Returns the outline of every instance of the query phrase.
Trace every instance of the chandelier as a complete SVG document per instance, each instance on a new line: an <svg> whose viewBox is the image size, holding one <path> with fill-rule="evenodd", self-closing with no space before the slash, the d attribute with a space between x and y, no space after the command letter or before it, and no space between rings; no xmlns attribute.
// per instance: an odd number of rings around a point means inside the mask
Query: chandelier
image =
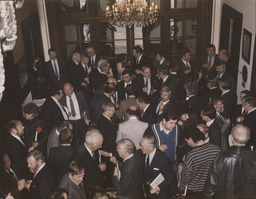
<svg viewBox="0 0 256 199"><path fill-rule="evenodd" d="M116 2L111 6L113 7L107 6L106 9L106 17L107 17L110 24L115 26L122 27L128 26L130 29L134 24L138 27L145 27L156 22L159 14L156 4L155 6L153 2L152 3L149 7L147 0L133 0L131 3L131 0L116 0Z"/></svg>

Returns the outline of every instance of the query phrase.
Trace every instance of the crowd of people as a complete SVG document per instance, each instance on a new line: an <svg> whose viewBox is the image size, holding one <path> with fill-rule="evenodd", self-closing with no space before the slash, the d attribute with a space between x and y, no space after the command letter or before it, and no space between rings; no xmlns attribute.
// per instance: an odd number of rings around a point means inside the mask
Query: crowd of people
<svg viewBox="0 0 256 199"><path fill-rule="evenodd" d="M24 118L19 120L10 120L6 126L6 133L3 150L1 154L1 181L0 198L14 199L106 199L114 197L121 199L166 199L178 197L203 198L255 198L256 173L256 99L248 89L240 92L241 105L237 105L236 82L232 69L232 61L227 50L222 50L217 55L214 44L210 44L200 57L191 62L191 55L188 50L184 50L181 57L170 64L162 51L156 52L154 60L146 56L140 46L133 47L133 60L128 60L125 54L118 55L115 61L107 60L97 54L92 46L87 47L85 52L74 52L71 61L67 63L57 57L55 49L49 49L50 60L44 64L38 57L34 59L31 71L31 90L33 99L46 99L41 107L32 102L23 106Z"/></svg>

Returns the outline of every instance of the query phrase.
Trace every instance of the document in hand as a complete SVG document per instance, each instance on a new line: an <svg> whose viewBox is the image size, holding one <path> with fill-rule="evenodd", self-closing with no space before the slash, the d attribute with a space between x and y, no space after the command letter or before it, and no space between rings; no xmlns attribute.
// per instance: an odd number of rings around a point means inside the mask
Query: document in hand
<svg viewBox="0 0 256 199"><path fill-rule="evenodd" d="M165 179L161 173L153 180L153 181L150 185L153 189L164 181Z"/></svg>

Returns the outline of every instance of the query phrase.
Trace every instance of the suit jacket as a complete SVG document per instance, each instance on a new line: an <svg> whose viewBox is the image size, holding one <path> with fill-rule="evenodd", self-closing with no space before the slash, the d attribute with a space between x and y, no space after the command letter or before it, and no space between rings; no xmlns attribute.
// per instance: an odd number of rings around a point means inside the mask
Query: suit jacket
<svg viewBox="0 0 256 199"><path fill-rule="evenodd" d="M144 79L143 75L139 74L137 75L136 76L134 80L136 85L136 92L137 96L139 96L143 93L142 89L144 88L142 87L146 87L144 80ZM151 86L152 89L152 84L151 79L150 77L149 82Z"/></svg>
<svg viewBox="0 0 256 199"><path fill-rule="evenodd" d="M125 85L124 81L120 81L122 82L118 82L116 89L117 89L118 95L118 100L119 102L125 99L126 99L125 90L124 84ZM132 84L135 91L135 95L138 96L138 92L136 86L136 84L137 86L136 81L132 80L132 81L131 85Z"/></svg>
<svg viewBox="0 0 256 199"><path fill-rule="evenodd" d="M8 136L5 142L6 146L5 151L8 155L11 161L12 167L15 171L18 178L21 179L29 179L30 175L31 176L27 166L27 155L28 151L27 147L23 145L20 141L11 135L8 135Z"/></svg>
<svg viewBox="0 0 256 199"><path fill-rule="evenodd" d="M118 129L116 141L117 142L122 139L125 138L132 140L136 147L136 149L139 149L140 147L139 143L142 138L144 133L148 126L148 123L139 121L137 118L129 118L127 121L120 124Z"/></svg>
<svg viewBox="0 0 256 199"><path fill-rule="evenodd" d="M153 105L148 105L150 106L146 109L145 113L141 116L140 121L145 122L149 123L148 124L148 125L152 125L152 124L156 123L157 119L156 114L155 107L151 106Z"/></svg>
<svg viewBox="0 0 256 199"><path fill-rule="evenodd" d="M236 81L233 75L225 71L222 76L221 78L225 79L229 79L231 83L231 90L230 88L231 92L236 93Z"/></svg>
<svg viewBox="0 0 256 199"><path fill-rule="evenodd" d="M85 188L87 195L92 189L92 187L99 185L104 187L105 182L104 181L104 177L103 173L98 166L99 164L99 155L98 151L95 151L94 153L95 155L95 159L91 156L89 152L86 148L84 143L78 146L73 156L72 160L78 161L83 167L85 171L85 173L84 180L83 180Z"/></svg>
<svg viewBox="0 0 256 199"><path fill-rule="evenodd" d="M199 122L199 118L201 111L202 106L200 101L200 97L196 95L192 96L187 100L188 105L189 103L190 109L190 117L188 121L188 124L194 123L194 124Z"/></svg>
<svg viewBox="0 0 256 199"><path fill-rule="evenodd" d="M170 193L171 185L175 183L176 178L171 163L169 159L161 150L157 149L156 150L155 154L150 164L148 170L146 167L146 159L147 155L144 155L145 168L144 169L144 185L145 193L149 196L159 199L165 199L170 198ZM150 194L150 188L147 184L148 181L152 182L160 173L164 176L165 180L159 185L160 191L157 195L155 194Z"/></svg>
<svg viewBox="0 0 256 199"><path fill-rule="evenodd" d="M203 76L206 78L211 77L209 78L216 77L216 67L217 65L220 61L217 54L215 54L214 59L213 66L212 64L211 68L209 72L207 68L203 68ZM200 66L202 66L204 64L208 64L208 55L206 52L202 54L199 61Z"/></svg>
<svg viewBox="0 0 256 199"><path fill-rule="evenodd" d="M175 105L172 99L173 98L170 98L168 104L167 102L164 106L164 108L161 114L157 114L157 122L161 122L165 114L170 111L175 109ZM156 110L155 113L157 110L158 106L161 101L162 100L158 101L157 105L155 109Z"/></svg>
<svg viewBox="0 0 256 199"><path fill-rule="evenodd" d="M253 149L255 152L256 148L256 110L253 111L246 115L243 121L244 122L242 123L250 129L250 139L247 143L247 145L252 146L253 146Z"/></svg>
<svg viewBox="0 0 256 199"><path fill-rule="evenodd" d="M170 74L164 83L163 82L161 87L166 86L168 86L171 90L172 91L171 94L173 100L176 101L177 99L177 88L175 82L171 77Z"/></svg>
<svg viewBox="0 0 256 199"><path fill-rule="evenodd" d="M219 125L214 119L214 121L209 127L209 131L210 143L211 143L220 147L221 149L221 130Z"/></svg>
<svg viewBox="0 0 256 199"><path fill-rule="evenodd" d="M134 95L134 97L130 96L128 96L128 98L121 101L119 107L119 111L117 116L118 118L123 120L126 121L128 120L128 115L127 117L126 110L131 106L137 106L136 100Z"/></svg>
<svg viewBox="0 0 256 199"><path fill-rule="evenodd" d="M65 82L66 83L68 79L67 70L67 68L63 60L57 59L58 64L59 68L60 79L58 80L54 71L54 67L51 62L51 60L50 59L47 63L46 61L46 69L49 81L48 79L47 83L48 81L48 86L50 90L59 89L57 88L62 88Z"/></svg>
<svg viewBox="0 0 256 199"><path fill-rule="evenodd" d="M82 120L85 113L86 115L89 120L91 119L90 114L90 112L89 107L85 98L82 92L78 91L74 91L75 96L76 96L80 112L80 113ZM67 108L67 101L66 103L67 96L64 94L60 101L62 105L66 106Z"/></svg>
<svg viewBox="0 0 256 199"><path fill-rule="evenodd" d="M113 176L113 184L116 189L117 193L117 197L120 199L142 199L143 197L143 176L144 164L143 160L139 154L135 153L132 157L128 159L119 166L121 177L119 181L117 177L118 176Z"/></svg>
<svg viewBox="0 0 256 199"><path fill-rule="evenodd" d="M209 100L210 99L214 97L220 97L221 96L221 92L219 88L215 87L217 88L215 88L208 90L208 94L207 92L208 96Z"/></svg>
<svg viewBox="0 0 256 199"><path fill-rule="evenodd" d="M30 193L31 199L47 199L49 194L53 187L53 179L51 171L47 164L37 173L37 174L33 180L30 187Z"/></svg>
<svg viewBox="0 0 256 199"><path fill-rule="evenodd" d="M101 115L102 115L103 111L102 105L105 103L110 102L111 102L111 99L108 97L103 93L104 94L96 95L93 97L91 105L92 113L94 119L96 122Z"/></svg>
<svg viewBox="0 0 256 199"><path fill-rule="evenodd" d="M230 129L230 124L228 124L224 119L223 121L223 117L222 117L217 114L216 113L215 121L219 124L221 131L221 151L227 151L229 148L228 138Z"/></svg>
<svg viewBox="0 0 256 199"><path fill-rule="evenodd" d="M154 75L154 77L157 73L157 71L160 66L164 66L168 68L169 70L171 65L171 64L165 57L163 61L161 65L160 62L156 60L154 60L152 70L152 75Z"/></svg>
<svg viewBox="0 0 256 199"><path fill-rule="evenodd" d="M96 125L98 130L102 133L104 140L102 146L102 150L109 152L115 152L116 150L116 144L117 128L115 124L114 124L108 119L105 116L101 115L97 121Z"/></svg>
<svg viewBox="0 0 256 199"><path fill-rule="evenodd" d="M9 193L10 191L11 193L11 195L16 199L16 198L19 199L20 197L20 193L17 187L17 182L18 182L14 177L9 171L4 170L3 173L2 179L4 183L1 185L4 187L2 187L4 191ZM16 175L17 175L15 171L14 171Z"/></svg>
<svg viewBox="0 0 256 199"><path fill-rule="evenodd" d="M87 198L85 194L85 191L83 183L82 183L78 185L76 184L71 180L70 179L67 173L62 179L59 185L59 188L63 188L67 190L69 194L68 193L68 198L71 199L85 199Z"/></svg>
<svg viewBox="0 0 256 199"><path fill-rule="evenodd" d="M49 132L55 127L59 126L64 120L64 118L62 112L59 107L52 98L51 96L47 98L43 106L43 118L45 122L46 126L46 130Z"/></svg>
<svg viewBox="0 0 256 199"><path fill-rule="evenodd" d="M77 64L74 61L70 62L68 69L69 79L69 80L72 84L75 90L82 90L83 87L81 85L82 81L83 83L85 79L87 74L86 73L86 72L83 67L81 63Z"/></svg>
<svg viewBox="0 0 256 199"><path fill-rule="evenodd" d="M138 69L141 70L143 66L147 66L152 67L152 62L150 58L143 53L139 63L137 65L135 56L133 59L133 64L134 62L133 67L134 70Z"/></svg>
<svg viewBox="0 0 256 199"><path fill-rule="evenodd" d="M236 100L237 100L236 94L235 94L230 91L228 92L221 96L221 97L223 100L224 108L224 112L222 114L224 118L231 118L232 122L234 118L233 118L234 116L236 104Z"/></svg>
<svg viewBox="0 0 256 199"><path fill-rule="evenodd" d="M183 79L176 74L171 74L169 75L172 80L174 81L177 88L176 87L177 100L185 100L186 96L186 92L184 86L184 79Z"/></svg>
<svg viewBox="0 0 256 199"><path fill-rule="evenodd" d="M178 59L176 63L179 67L179 69L177 73L178 73L178 76L184 79L187 79L189 75L190 74L186 74L184 73L187 69L187 67L182 60L182 58ZM189 62L191 68L189 69L192 69L192 64Z"/></svg>
<svg viewBox="0 0 256 199"><path fill-rule="evenodd" d="M48 161L49 166L51 167L54 175L55 183L56 181L58 185L65 173L67 173L69 165L70 162L75 150L74 150L73 146L62 146L61 144L61 146L50 149Z"/></svg>

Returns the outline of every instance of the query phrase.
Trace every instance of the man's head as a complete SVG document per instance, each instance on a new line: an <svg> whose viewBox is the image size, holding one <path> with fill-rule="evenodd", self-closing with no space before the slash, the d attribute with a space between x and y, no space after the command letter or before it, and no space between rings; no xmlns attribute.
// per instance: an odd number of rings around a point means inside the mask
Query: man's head
<svg viewBox="0 0 256 199"><path fill-rule="evenodd" d="M171 130L169 131L173 130L176 125L178 120L179 120L180 116L178 112L174 110L172 111L170 111L166 113L162 121L162 125L163 124L165 129L167 130Z"/></svg>
<svg viewBox="0 0 256 199"><path fill-rule="evenodd" d="M213 88L217 88L218 86L218 80L215 78L210 78L212 79L209 78L207 82L207 88L209 89Z"/></svg>
<svg viewBox="0 0 256 199"><path fill-rule="evenodd" d="M172 93L171 89L167 86L163 86L160 91L161 97L161 101L163 102L167 102L171 97L171 93Z"/></svg>
<svg viewBox="0 0 256 199"><path fill-rule="evenodd" d="M25 118L28 120L32 120L34 118L38 117L39 113L39 109L37 105L36 104L31 102L31 103L26 104L23 108L23 112L25 113Z"/></svg>
<svg viewBox="0 0 256 199"><path fill-rule="evenodd" d="M9 154L4 153L3 155L3 159L4 169L10 169L11 167L11 161L8 155Z"/></svg>
<svg viewBox="0 0 256 199"><path fill-rule="evenodd" d="M164 57L165 59L164 52L163 51L159 51L155 53L155 56L156 60L160 62Z"/></svg>
<svg viewBox="0 0 256 199"><path fill-rule="evenodd" d="M223 101L221 97L214 97L211 99L211 103L214 108L215 108L216 112L223 113L224 109L224 106Z"/></svg>
<svg viewBox="0 0 256 199"><path fill-rule="evenodd" d="M242 103L242 104L245 110L248 111L252 110L252 109L256 108L256 101L255 97L248 95L244 97L243 96Z"/></svg>
<svg viewBox="0 0 256 199"><path fill-rule="evenodd" d="M74 182L78 184L81 184L83 182L84 174L84 168L76 161L72 161L69 166L68 171L68 175L70 179Z"/></svg>
<svg viewBox="0 0 256 199"><path fill-rule="evenodd" d="M230 138L233 144L233 145L238 146L244 146L250 138L250 132L249 128L241 124L239 124L237 125L232 128Z"/></svg>
<svg viewBox="0 0 256 199"><path fill-rule="evenodd" d="M57 127L57 131L60 132L64 129L68 128L68 130L69 128L72 132L73 128L72 124L68 121L65 121Z"/></svg>
<svg viewBox="0 0 256 199"><path fill-rule="evenodd" d="M198 143L198 142L206 140L205 139L205 137L203 133L197 128L193 126L189 126L184 128L184 137L189 146L194 147L196 147Z"/></svg>
<svg viewBox="0 0 256 199"><path fill-rule="evenodd" d="M217 74L221 74L225 72L226 66L226 64L222 62L221 62L217 64L216 69Z"/></svg>
<svg viewBox="0 0 256 199"><path fill-rule="evenodd" d="M57 55L56 52L57 51L53 48L50 48L48 51L48 53L50 57L51 60L55 60Z"/></svg>
<svg viewBox="0 0 256 199"><path fill-rule="evenodd" d="M113 77L109 77L107 80L107 84L113 83L111 84L114 84L116 87L117 84L117 82L116 78Z"/></svg>
<svg viewBox="0 0 256 199"><path fill-rule="evenodd" d="M182 59L187 62L189 62L191 58L191 54L190 51L186 50L185 49L182 53Z"/></svg>
<svg viewBox="0 0 256 199"><path fill-rule="evenodd" d="M71 144L73 137L72 129L71 131L69 128L66 128L60 131L59 139L60 143L61 144Z"/></svg>
<svg viewBox="0 0 256 199"><path fill-rule="evenodd" d="M7 127L7 131L14 135L21 137L24 135L24 127L20 121L18 120L12 120L8 122Z"/></svg>
<svg viewBox="0 0 256 199"><path fill-rule="evenodd" d="M103 115L109 117L109 118L113 117L113 116L115 113L115 105L111 102L107 102L102 105L103 111Z"/></svg>
<svg viewBox="0 0 256 199"><path fill-rule="evenodd" d="M240 100L242 101L243 98L248 95L252 95L250 91L248 90L244 90L240 92Z"/></svg>
<svg viewBox="0 0 256 199"><path fill-rule="evenodd" d="M86 55L81 55L81 60L83 64L88 65L90 60L90 57Z"/></svg>
<svg viewBox="0 0 256 199"><path fill-rule="evenodd" d="M68 194L69 194L67 190L63 188L59 188L50 193L49 199L68 199Z"/></svg>
<svg viewBox="0 0 256 199"><path fill-rule="evenodd" d="M144 135L140 142L140 149L142 150L143 154L149 154L153 152L156 147L156 140L154 136L152 135Z"/></svg>
<svg viewBox="0 0 256 199"><path fill-rule="evenodd" d="M85 142L87 146L90 150L94 151L102 147L103 141L103 137L99 130L95 129L93 129L89 131L86 134L85 138Z"/></svg>
<svg viewBox="0 0 256 199"><path fill-rule="evenodd" d="M130 107L126 110L126 114L129 116L127 117L139 117L140 115L140 113L137 107L135 106L128 106Z"/></svg>
<svg viewBox="0 0 256 199"><path fill-rule="evenodd" d="M66 96L70 97L73 93L74 89L72 85L69 83L65 83L63 87L63 90L66 95Z"/></svg>
<svg viewBox="0 0 256 199"><path fill-rule="evenodd" d="M208 122L214 119L215 119L216 115L216 111L214 107L211 105L207 105L206 107L201 110L201 116L203 121Z"/></svg>
<svg viewBox="0 0 256 199"><path fill-rule="evenodd" d="M231 89L231 83L230 79L226 78L222 78L220 79L219 80L219 87L222 92L226 91Z"/></svg>
<svg viewBox="0 0 256 199"><path fill-rule="evenodd" d="M206 51L207 49L207 53L209 57L210 57L214 56L216 51L215 46L216 45L211 44L209 46L208 44Z"/></svg>
<svg viewBox="0 0 256 199"><path fill-rule="evenodd" d="M130 70L127 69L123 71L122 76L123 80L125 83L129 83L132 79L132 76Z"/></svg>
<svg viewBox="0 0 256 199"><path fill-rule="evenodd" d="M81 61L81 54L78 52L74 52L72 56L72 60L75 62L80 63Z"/></svg>
<svg viewBox="0 0 256 199"><path fill-rule="evenodd" d="M51 92L51 96L55 98L55 99L59 101L63 96L63 93L61 89L57 90L55 90Z"/></svg>
<svg viewBox="0 0 256 199"><path fill-rule="evenodd" d="M138 45L134 47L133 50L133 55L135 58L139 58L141 55L143 51L141 47Z"/></svg>
<svg viewBox="0 0 256 199"><path fill-rule="evenodd" d="M146 106L148 106L150 103L150 97L145 93L144 93L136 99L136 101L137 105L140 110L144 110Z"/></svg>
<svg viewBox="0 0 256 199"><path fill-rule="evenodd" d="M186 102L180 102L182 103L178 104L177 109L178 110L180 115L180 119L182 122L186 122L189 118L189 114L190 110L189 111L190 105Z"/></svg>
<svg viewBox="0 0 256 199"><path fill-rule="evenodd" d="M227 61L228 61L230 56L227 50L225 49L223 49L219 51L219 57L220 61L223 61L221 62L227 63Z"/></svg>
<svg viewBox="0 0 256 199"><path fill-rule="evenodd" d="M118 140L117 147L117 151L120 157L124 159L128 157L133 154L135 150L135 146L133 142L129 139L125 139L127 138L123 139L119 141Z"/></svg>
<svg viewBox="0 0 256 199"><path fill-rule="evenodd" d="M86 52L89 57L93 57L95 55L95 51L93 47L91 46L86 48Z"/></svg>
<svg viewBox="0 0 256 199"><path fill-rule="evenodd" d="M142 75L146 78L151 78L151 70L149 66L143 66L142 69Z"/></svg>
<svg viewBox="0 0 256 199"><path fill-rule="evenodd" d="M125 69L125 65L121 62L117 62L116 67L117 65L117 70L118 74L122 74Z"/></svg>
<svg viewBox="0 0 256 199"><path fill-rule="evenodd" d="M204 135L205 139L206 140L209 136L209 131L210 133L209 127L205 124L201 124L203 123L199 124L196 126Z"/></svg>
<svg viewBox="0 0 256 199"><path fill-rule="evenodd" d="M30 171L30 172L34 173L35 172L40 168L45 161L45 158L42 152L38 150L34 150L29 152L27 158L28 167Z"/></svg>
<svg viewBox="0 0 256 199"><path fill-rule="evenodd" d="M101 72L107 74L109 73L110 66L108 62L102 62L99 68L100 68Z"/></svg>
<svg viewBox="0 0 256 199"><path fill-rule="evenodd" d="M125 90L124 88L125 92L128 96L135 95L134 88L132 84L128 84L125 88Z"/></svg>
<svg viewBox="0 0 256 199"><path fill-rule="evenodd" d="M195 80L187 79L184 84L184 86L186 93L187 96L196 95L196 94L198 90L198 85L196 81Z"/></svg>
<svg viewBox="0 0 256 199"><path fill-rule="evenodd" d="M160 66L158 71L159 73L159 77L163 79L167 77L168 76L170 72L168 68L165 66Z"/></svg>
<svg viewBox="0 0 256 199"><path fill-rule="evenodd" d="M115 94L116 88L115 84L111 83L110 83L108 84L104 87L104 93L105 93L110 96L113 95L114 92Z"/></svg>

